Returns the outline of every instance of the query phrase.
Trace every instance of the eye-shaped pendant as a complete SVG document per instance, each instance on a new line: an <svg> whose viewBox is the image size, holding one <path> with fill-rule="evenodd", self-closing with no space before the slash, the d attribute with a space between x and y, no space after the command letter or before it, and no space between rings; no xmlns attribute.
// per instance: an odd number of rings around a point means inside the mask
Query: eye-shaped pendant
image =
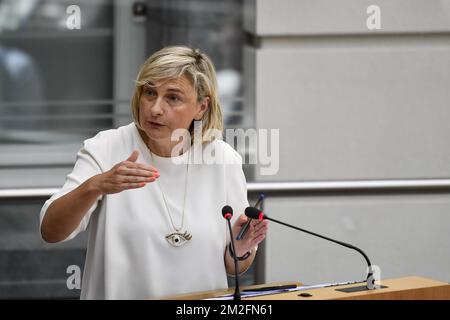
<svg viewBox="0 0 450 320"><path fill-rule="evenodd" d="M184 233L176 232L170 233L170 234L166 236L166 240L173 246L177 247L181 246L192 239L192 237L186 230Z"/></svg>

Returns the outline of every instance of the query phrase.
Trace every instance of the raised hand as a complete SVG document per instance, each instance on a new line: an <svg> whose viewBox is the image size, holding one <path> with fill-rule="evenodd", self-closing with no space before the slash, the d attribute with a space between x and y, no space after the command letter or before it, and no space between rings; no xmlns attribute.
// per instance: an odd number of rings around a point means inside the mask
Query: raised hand
<svg viewBox="0 0 450 320"><path fill-rule="evenodd" d="M102 174L95 176L93 182L95 186L100 192L102 194L112 194L121 192L130 189L142 188L148 183L154 182L159 176L158 170L152 166L139 163L136 162L140 151L134 150L130 156L126 160L116 164L112 169Z"/></svg>

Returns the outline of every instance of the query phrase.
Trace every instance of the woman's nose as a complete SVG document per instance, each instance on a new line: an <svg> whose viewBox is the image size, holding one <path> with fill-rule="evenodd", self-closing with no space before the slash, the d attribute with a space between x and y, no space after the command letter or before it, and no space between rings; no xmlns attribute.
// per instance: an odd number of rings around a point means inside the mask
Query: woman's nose
<svg viewBox="0 0 450 320"><path fill-rule="evenodd" d="M151 107L151 115L155 117L163 114L163 103L160 98L159 98L155 100L155 101Z"/></svg>

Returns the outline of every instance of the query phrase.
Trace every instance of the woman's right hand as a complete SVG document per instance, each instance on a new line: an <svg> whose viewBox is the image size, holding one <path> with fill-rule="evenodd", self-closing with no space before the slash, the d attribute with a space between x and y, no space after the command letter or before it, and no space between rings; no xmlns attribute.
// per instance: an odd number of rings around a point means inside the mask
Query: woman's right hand
<svg viewBox="0 0 450 320"><path fill-rule="evenodd" d="M134 150L128 159L117 164L110 170L104 173L91 177L94 190L98 191L101 195L118 193L130 189L142 188L148 183L153 182L159 177L159 173L157 169L152 166L136 163L140 151Z"/></svg>

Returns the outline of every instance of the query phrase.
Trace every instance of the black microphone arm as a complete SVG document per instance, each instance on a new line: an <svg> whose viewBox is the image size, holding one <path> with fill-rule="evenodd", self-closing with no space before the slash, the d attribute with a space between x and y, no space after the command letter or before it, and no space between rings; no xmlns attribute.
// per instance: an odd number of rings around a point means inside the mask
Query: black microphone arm
<svg viewBox="0 0 450 320"><path fill-rule="evenodd" d="M337 240L318 234L314 232L310 231L288 224L278 220L271 218L259 210L253 207L247 207L245 210L245 215L250 218L254 219L258 219L260 220L265 219L294 229L317 237L327 240L348 248L355 250L361 254L367 262L368 268L368 275L366 280L368 289L375 289L375 282L372 265L369 258L363 251L363 250L353 245Z"/></svg>
<svg viewBox="0 0 450 320"><path fill-rule="evenodd" d="M232 230L231 223L230 221L233 215L233 209L229 206L227 205L222 208L222 213L223 217L227 220L227 223L229 230L231 240L231 244L233 252L233 256L235 273L235 285L234 300L241 300L241 297L239 285L239 284L238 261L235 253L236 253L233 235Z"/></svg>

